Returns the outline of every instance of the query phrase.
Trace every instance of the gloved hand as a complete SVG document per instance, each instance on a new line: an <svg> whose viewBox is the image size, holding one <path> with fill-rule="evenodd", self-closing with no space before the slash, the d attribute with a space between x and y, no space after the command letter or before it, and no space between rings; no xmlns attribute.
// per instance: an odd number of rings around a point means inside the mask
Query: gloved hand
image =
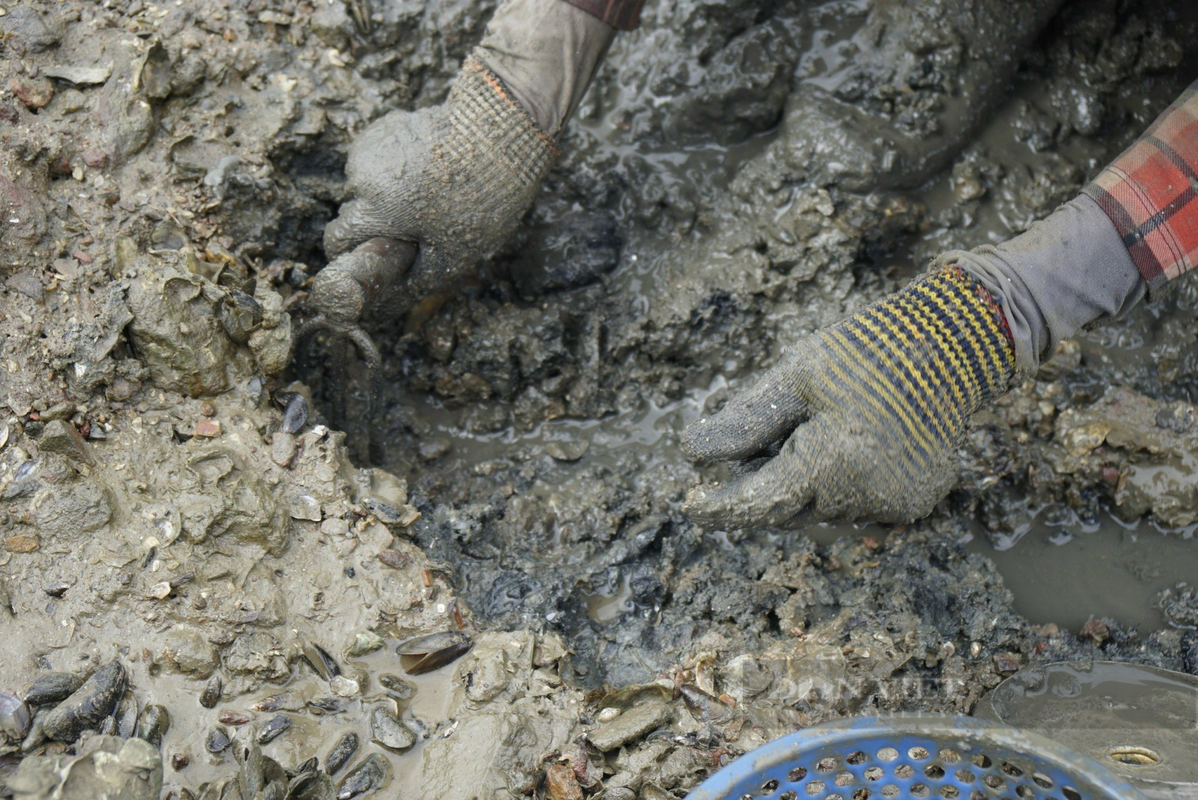
<svg viewBox="0 0 1198 800"><path fill-rule="evenodd" d="M347 187L353 199L342 205L339 216L327 226L323 240L330 259L378 235L419 244L417 262L407 276L408 296L414 301L448 287L465 271L504 243L532 202L542 180L551 167L557 153L547 134L538 129L529 115L509 95L497 77L472 58L465 63L445 104L412 112L391 112L368 127L353 143L347 165Z"/></svg>
<svg viewBox="0 0 1198 800"><path fill-rule="evenodd" d="M753 389L733 399L715 416L698 420L685 431L683 445L696 460L749 460L784 439L780 452L762 466L725 487L693 489L683 509L698 521L741 527L757 524L779 525L800 518L804 522L869 519L888 522L907 521L927 514L957 478L956 452L971 414L990 398L1005 391L1014 373L1015 355L999 308L981 286L956 267L932 272L854 316L817 333L797 345Z"/></svg>
<svg viewBox="0 0 1198 800"><path fill-rule="evenodd" d="M481 259L493 253L513 233L557 156L554 140L579 102L614 35L613 26L560 0L506 0L496 12L483 41L464 64L444 105L412 112L394 111L371 124L351 145L346 171L349 200L325 230L324 245L330 259L378 235L415 243L419 246L416 263L404 279L403 294L413 305L425 296L443 291Z"/></svg>
<svg viewBox="0 0 1198 800"><path fill-rule="evenodd" d="M934 271L862 312L799 343L753 389L734 399L715 417L699 420L685 431L683 445L695 459L744 461L766 455L770 447L784 441L778 454L727 487L694 489L683 508L699 521L731 526L822 520L904 522L926 515L952 486L959 471L955 454L973 412L1019 377L1035 373L1042 356L1087 323L1123 314L1144 296L1147 287L1115 226L1092 199L1080 195L1022 234L1001 245L946 253L936 260Z"/></svg>

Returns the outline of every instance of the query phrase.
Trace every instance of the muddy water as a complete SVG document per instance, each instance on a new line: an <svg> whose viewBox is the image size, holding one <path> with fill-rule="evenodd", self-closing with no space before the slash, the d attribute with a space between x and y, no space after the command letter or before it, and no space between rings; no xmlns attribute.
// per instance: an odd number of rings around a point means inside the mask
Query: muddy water
<svg viewBox="0 0 1198 800"><path fill-rule="evenodd" d="M1157 606L1157 593L1198 577L1198 546L1193 529L1163 532L1147 521L1128 525L1109 515L1102 517L1097 525L1073 528L1051 528L1037 522L1019 536L1006 539L998 548L983 534L971 537L967 547L993 560L1015 598L1015 609L1035 624L1054 623L1076 631L1091 618L1107 617L1146 633L1168 625Z"/></svg>

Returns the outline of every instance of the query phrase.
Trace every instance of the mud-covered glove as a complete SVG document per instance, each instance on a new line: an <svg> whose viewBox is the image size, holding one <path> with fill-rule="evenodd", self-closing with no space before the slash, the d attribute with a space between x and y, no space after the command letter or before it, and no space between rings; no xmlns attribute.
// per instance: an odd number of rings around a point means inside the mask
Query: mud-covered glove
<svg viewBox="0 0 1198 800"><path fill-rule="evenodd" d="M419 247L416 263L405 279L402 294L411 303L451 287L459 276L499 248L513 233L557 156L554 142L578 105L616 31L608 22L560 0L504 0L489 23L485 37L464 64L444 105L412 112L394 111L369 126L352 144L347 165L347 190L351 198L325 230L325 250L330 259L378 235L413 242Z"/></svg>
<svg viewBox="0 0 1198 800"><path fill-rule="evenodd" d="M327 226L324 239L326 253L332 258L375 236L383 236L418 243L418 258L406 281L412 302L448 287L461 274L506 241L533 200L557 153L552 142L510 95L500 80L479 62L469 58L459 75L445 104L413 112L391 112L368 127L352 145L347 166L347 188L353 199L342 205L339 216Z"/></svg>
<svg viewBox="0 0 1198 800"><path fill-rule="evenodd" d="M795 346L753 389L733 399L715 416L698 420L685 431L683 445L690 455L702 461L754 459L784 440L779 452L758 468L725 487L696 487L688 496L684 510L698 521L736 527L830 520L909 521L927 514L952 486L958 473L957 454L971 414L989 399L1005 391L1014 374L1015 354L1000 308L982 286L957 267L933 271L850 318L818 332Z"/></svg>

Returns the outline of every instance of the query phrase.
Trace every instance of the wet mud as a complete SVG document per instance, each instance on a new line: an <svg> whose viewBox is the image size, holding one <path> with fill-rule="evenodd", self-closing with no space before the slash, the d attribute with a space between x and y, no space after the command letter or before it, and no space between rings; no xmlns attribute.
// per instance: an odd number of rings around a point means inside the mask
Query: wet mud
<svg viewBox="0 0 1198 800"><path fill-rule="evenodd" d="M678 511L686 488L719 473L690 465L677 444L681 428L752 382L788 344L899 286L940 250L1006 239L1069 197L1198 75L1195 21L1165 2L1048 3L991 42L975 43L968 24L993 19L1000 3L791 2L650 4L642 30L619 38L563 141L565 155L515 239L456 296L424 303L415 319L372 321L385 357L387 463L369 466L363 419L331 429L326 349L289 360L310 277L324 264L320 233L342 199L345 150L354 133L385 111L439 103L495 4L208 2L194 4L1 3L0 305L0 688L18 695L49 670L87 677L117 660L128 676L110 723L20 750L20 705L0 702L6 736L0 778L18 797L44 797L42 779L92 781L95 752L120 753L128 775L148 770L143 747L120 748L146 707L166 708L171 724L145 722L147 739L160 738L163 786L176 797L251 797L258 790L325 798L354 787L423 796L679 797L729 759L790 729L878 709L972 711L982 695L1023 665L1086 656L1194 670L1198 354L1191 331L1198 297L1194 283L1070 343L1034 378L981 414L963 454L962 483L929 518L911 526L748 531L700 529ZM472 647L421 675L395 649L412 637L452 633ZM314 777L307 766L352 733L361 743L334 776ZM1019 52L996 73L978 67L1004 49ZM1071 587L1045 598L1046 569ZM350 407L362 408L365 383L353 382Z"/></svg>

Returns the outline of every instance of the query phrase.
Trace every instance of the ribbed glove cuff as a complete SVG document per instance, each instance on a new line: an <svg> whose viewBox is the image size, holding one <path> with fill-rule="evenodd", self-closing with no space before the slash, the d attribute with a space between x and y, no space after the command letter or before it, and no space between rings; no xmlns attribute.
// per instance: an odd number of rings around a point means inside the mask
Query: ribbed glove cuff
<svg viewBox="0 0 1198 800"><path fill-rule="evenodd" d="M514 99L501 80L478 60L470 56L464 63L451 91L448 105L451 110L449 124L453 134L446 143L447 154L459 157L466 163L477 162L479 154L466 152L469 147L487 147L486 159L495 162L515 177L521 185L538 185L560 154L548 134L540 130L533 119Z"/></svg>

